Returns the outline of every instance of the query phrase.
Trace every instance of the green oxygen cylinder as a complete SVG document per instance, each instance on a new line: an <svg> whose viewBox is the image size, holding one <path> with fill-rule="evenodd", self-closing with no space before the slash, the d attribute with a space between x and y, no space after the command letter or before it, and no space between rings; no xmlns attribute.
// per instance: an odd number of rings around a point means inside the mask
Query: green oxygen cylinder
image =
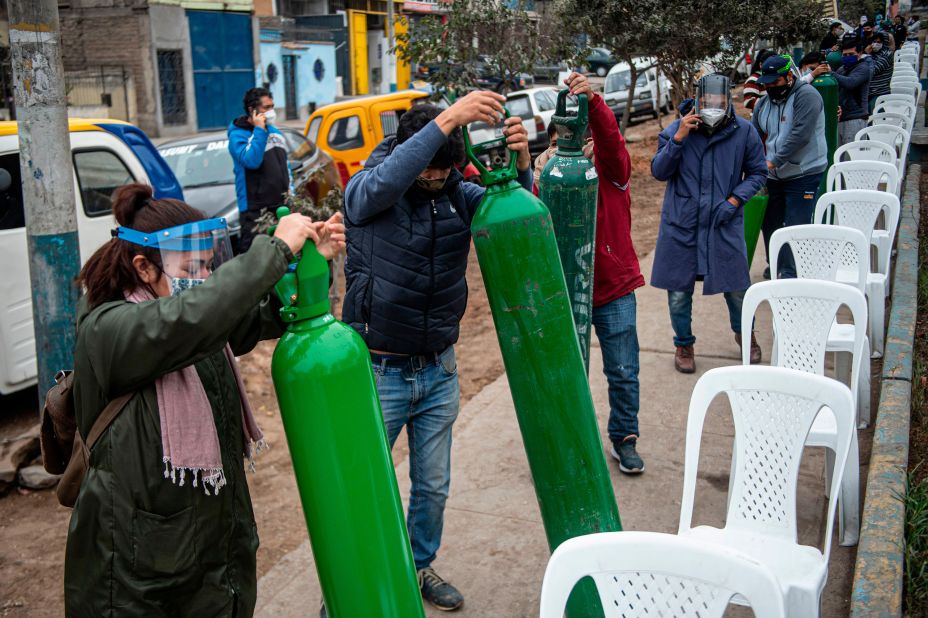
<svg viewBox="0 0 928 618"><path fill-rule="evenodd" d="M421 595L367 347L355 330L332 317L328 298L329 274L327 262L308 241L295 268L291 268L274 289L282 302L281 317L288 325L273 354L272 374L318 574L329 618L370 618L424 617ZM278 208L278 217L288 214L287 208Z"/></svg>
<svg viewBox="0 0 928 618"><path fill-rule="evenodd" d="M583 153L584 137L588 124L588 97L582 93L578 98L579 108L576 115L568 116L566 105L569 89L564 89L559 92L553 121L558 130L557 151L545 166L539 181L539 196L550 211L561 262L564 272L584 364L588 372L591 333L595 231L597 211L598 179L593 163Z"/></svg>
<svg viewBox="0 0 928 618"><path fill-rule="evenodd" d="M568 538L592 533L621 530L621 522L600 439L594 407L573 320L566 282L559 258L552 219L543 202L517 184L516 158L508 149L503 136L474 146L465 127L464 138L468 157L480 172L486 191L470 227L499 342L549 547L552 551ZM603 616L595 585L588 577L576 586L567 605L569 618ZM489 157L489 168L480 158Z"/></svg>
<svg viewBox="0 0 928 618"><path fill-rule="evenodd" d="M825 130L827 149L827 166L822 178L819 189L819 196L826 192L827 172L833 163L834 154L838 146L838 119L839 89L837 81L831 74L825 73L813 80L812 85L820 94L824 104Z"/></svg>

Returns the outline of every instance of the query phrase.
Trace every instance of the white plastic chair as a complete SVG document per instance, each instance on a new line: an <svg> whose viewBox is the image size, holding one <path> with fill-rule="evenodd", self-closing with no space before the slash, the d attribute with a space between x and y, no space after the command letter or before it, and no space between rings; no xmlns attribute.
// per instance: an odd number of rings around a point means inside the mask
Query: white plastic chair
<svg viewBox="0 0 928 618"><path fill-rule="evenodd" d="M866 336L867 320L866 300L860 290L838 282L810 279L782 279L762 282L751 286L745 294L741 319L753 321L757 308L766 301L773 315L774 343L770 364L824 376L825 359L832 332L842 333L842 344L851 355L849 387L854 399L855 418L859 419L864 396L869 401L869 349ZM841 545L852 546L857 544L859 536L859 459L855 423L854 438L848 457L839 499L839 537ZM806 439L806 446L826 447L826 496L830 490L830 475L836 448L837 432L833 415L824 412L816 418ZM850 308L854 325L837 324L837 312L842 306ZM866 390L860 384L864 365L867 369ZM744 359L750 361L750 346Z"/></svg>
<svg viewBox="0 0 928 618"><path fill-rule="evenodd" d="M888 295L892 245L899 220L899 201L895 195L878 191L839 191L823 194L817 202L812 223L827 223L833 218L836 225L858 229L876 249L877 257L875 271L868 273L866 291L870 329L871 352L874 357L882 357L884 345L884 329L885 299ZM839 273L838 280L843 283L854 283L856 275L848 273ZM881 212L884 216L888 230L873 230Z"/></svg>
<svg viewBox="0 0 928 618"><path fill-rule="evenodd" d="M908 62L903 61L895 63L893 70L893 78L899 77L912 78L917 80L917 75L915 70Z"/></svg>
<svg viewBox="0 0 928 618"><path fill-rule="evenodd" d="M736 366L711 369L699 379L692 394L687 424L684 481L679 530L680 535L702 542L723 545L750 555L770 568L779 580L789 616L815 617L820 615L821 594L826 582L838 492L833 490L841 485L854 432L852 395L846 386L831 378L778 367ZM724 529L692 525L701 438L707 411L714 398L721 393L727 394L734 418L736 463ZM837 448L822 549L798 544L796 502L799 465L806 437L817 415L825 407L832 409L838 430Z"/></svg>
<svg viewBox="0 0 928 618"><path fill-rule="evenodd" d="M866 140L864 141L853 141L838 147L834 154L834 162L840 162L862 160L879 161L896 165L896 154L894 149L887 144L873 140Z"/></svg>
<svg viewBox="0 0 928 618"><path fill-rule="evenodd" d="M895 113L900 114L906 117L910 131L914 124L917 112L914 102L910 101L901 101L897 100L889 101L877 102L874 107L873 114L888 113ZM885 96L896 96L894 95L882 95Z"/></svg>
<svg viewBox="0 0 928 618"><path fill-rule="evenodd" d="M776 266L781 248L787 244L791 249L798 277L802 279L817 279L851 285L866 297L869 272L869 242L858 229L836 225L809 224L788 227L775 231L771 237L771 273L774 280L778 279ZM853 354L855 347L855 332L853 326L834 322L829 333L825 351L835 353L836 375L845 383L852 387ZM868 335L860 362L856 393L858 428L867 428L871 419L870 396L870 347ZM875 327L868 308L868 333Z"/></svg>
<svg viewBox="0 0 928 618"><path fill-rule="evenodd" d="M855 137L855 141L879 141L887 144L895 150L896 154L896 164L900 181L900 186L905 173L905 167L910 139L910 134L901 127L892 125L883 124L865 127L856 133Z"/></svg>
<svg viewBox="0 0 928 618"><path fill-rule="evenodd" d="M910 96L916 102L920 100L922 89L920 84L913 85L909 82L890 84L890 90L892 94L904 94Z"/></svg>
<svg viewBox="0 0 928 618"><path fill-rule="evenodd" d="M898 168L893 164L879 161L857 160L845 162L837 162L828 168L826 180L826 191L833 191L859 189L872 190L882 190L898 195L899 181L899 175Z"/></svg>
<svg viewBox="0 0 928 618"><path fill-rule="evenodd" d="M910 119L907 113L891 112L874 112L868 119L868 126L887 124L892 125L903 127L910 135L913 127L913 123Z"/></svg>
<svg viewBox="0 0 928 618"><path fill-rule="evenodd" d="M749 602L757 618L782 618L786 616L780 585L771 570L752 557L719 545L701 543L685 537L660 533L627 531L591 534L573 538L564 542L553 552L546 569L541 592L540 618L562 618L570 592L581 577L590 576L596 584L606 618L698 617L703 618L721 618L732 596L739 594Z"/></svg>

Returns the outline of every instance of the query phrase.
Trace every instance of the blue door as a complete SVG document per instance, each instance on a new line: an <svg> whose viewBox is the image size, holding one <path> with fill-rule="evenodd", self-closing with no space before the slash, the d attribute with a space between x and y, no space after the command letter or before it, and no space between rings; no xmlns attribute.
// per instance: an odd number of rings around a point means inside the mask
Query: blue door
<svg viewBox="0 0 928 618"><path fill-rule="evenodd" d="M255 78L251 15L241 13L187 10L190 33L197 111L198 129L204 130L225 128L234 118L243 114L242 101L244 93L255 85Z"/></svg>

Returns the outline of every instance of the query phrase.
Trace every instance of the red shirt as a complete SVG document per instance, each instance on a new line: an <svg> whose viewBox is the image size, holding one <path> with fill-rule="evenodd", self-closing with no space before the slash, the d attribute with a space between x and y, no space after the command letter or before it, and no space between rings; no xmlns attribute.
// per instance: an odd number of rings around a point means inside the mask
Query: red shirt
<svg viewBox="0 0 928 618"><path fill-rule="evenodd" d="M626 295L645 284L631 237L630 190L631 159L614 114L597 93L590 98L589 116L594 143L594 166L599 177L597 208L596 241L594 264L594 285L593 306L598 307Z"/></svg>

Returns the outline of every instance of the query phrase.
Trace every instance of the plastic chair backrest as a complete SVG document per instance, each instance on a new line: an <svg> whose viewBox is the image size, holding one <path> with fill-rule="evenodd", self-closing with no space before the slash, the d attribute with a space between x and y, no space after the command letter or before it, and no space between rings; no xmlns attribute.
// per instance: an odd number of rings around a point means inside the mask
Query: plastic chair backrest
<svg viewBox="0 0 928 618"><path fill-rule="evenodd" d="M893 239L898 225L900 213L900 202L897 195L888 192L868 190L849 190L825 193L817 201L812 223L826 223L833 213L835 225L857 229L870 241L880 213L885 213L886 228Z"/></svg>
<svg viewBox="0 0 928 618"><path fill-rule="evenodd" d="M889 113L900 114L906 117L908 121L908 128L914 127L914 120L916 116L916 107L912 101L885 101L881 103L877 102L874 107L874 115L884 113ZM868 124L876 124L873 121Z"/></svg>
<svg viewBox="0 0 928 618"><path fill-rule="evenodd" d="M907 82L903 83L891 84L890 88L892 94L905 94L911 96L916 102L919 97L920 91L919 86L911 85Z"/></svg>
<svg viewBox="0 0 928 618"><path fill-rule="evenodd" d="M659 616L682 616L710 618L723 617L732 595L739 594L749 601L757 618L786 618L783 597L776 577L769 568L751 557L720 545L710 544L670 534L631 531L589 534L564 541L553 553L546 569L541 592L540 618L562 618L570 592L582 577L591 576L596 584L606 618L653 618Z"/></svg>
<svg viewBox="0 0 928 618"><path fill-rule="evenodd" d="M896 152L892 147L885 143L873 140L849 142L837 148L834 154L834 162L838 162L862 160L877 161L889 163L895 166L897 162Z"/></svg>
<svg viewBox="0 0 928 618"><path fill-rule="evenodd" d="M909 133L911 133L913 123L908 113L890 112L875 112L868 118L868 126L885 124L903 127Z"/></svg>
<svg viewBox="0 0 928 618"><path fill-rule="evenodd" d="M802 279L816 279L828 281L837 281L838 271L858 272L855 287L865 294L868 275L870 271L869 261L870 253L869 239L858 229L839 225L806 224L781 228L775 231L770 238L770 265L772 278L776 279L779 254L782 247L786 244L790 247L795 264L797 276Z"/></svg>
<svg viewBox="0 0 928 618"><path fill-rule="evenodd" d="M726 393L730 402L735 430L736 464L725 527L771 536L787 542L797 543L796 508L796 492L800 460L811 425L821 409L828 406L832 411L838 425L833 475L823 542L823 554L826 564L830 554L832 531L840 486L854 428L854 408L852 395L847 386L830 378L780 367L733 366L711 369L699 379L692 393L687 422L684 478L679 533L691 529L701 440L707 410L717 394Z"/></svg>
<svg viewBox="0 0 928 618"><path fill-rule="evenodd" d="M833 191L853 189L882 190L895 193L899 185L898 168L893 164L879 161L857 160L853 161L835 163L828 169L826 187L828 191ZM880 188L885 184L885 189Z"/></svg>
<svg viewBox="0 0 928 618"><path fill-rule="evenodd" d="M872 140L886 143L895 149L897 158L897 162L905 162L909 145L910 134L901 127L893 125L882 124L880 125L872 125L864 128L857 132L855 136L856 141Z"/></svg>

